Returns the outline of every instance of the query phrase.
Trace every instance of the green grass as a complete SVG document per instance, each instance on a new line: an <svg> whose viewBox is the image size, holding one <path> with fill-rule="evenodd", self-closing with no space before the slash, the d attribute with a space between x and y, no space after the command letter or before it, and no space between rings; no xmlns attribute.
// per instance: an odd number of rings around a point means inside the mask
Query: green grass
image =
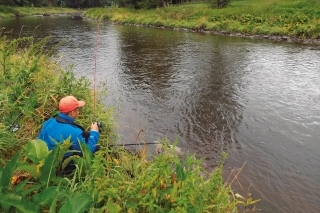
<svg viewBox="0 0 320 213"><path fill-rule="evenodd" d="M312 0L302 0L298 1L286 0L241 0L232 2L227 8L219 9L210 8L206 3L188 4L184 4L159 8L152 10L136 10L120 8L96 8L85 10L84 15L88 17L97 19L101 18L115 22L120 23L151 24L157 26L163 26L171 28L186 28L196 30L217 30L231 32L237 32L249 34L284 35L301 38L320 38L320 1Z"/></svg>
<svg viewBox="0 0 320 213"><path fill-rule="evenodd" d="M26 15L43 14L66 14L70 13L79 12L79 10L70 8L66 8L52 7L17 7L16 9L18 10L21 15Z"/></svg>
<svg viewBox="0 0 320 213"><path fill-rule="evenodd" d="M37 15L50 14L67 14L72 13L79 12L78 10L70 8L50 7L8 7L0 5L0 18L5 18L14 17L18 15L21 16Z"/></svg>
<svg viewBox="0 0 320 213"><path fill-rule="evenodd" d="M5 39L5 37L1 37L0 44L0 76L2 80L0 84L0 124L6 127L13 127L13 125L19 124L20 128L18 132L4 131L1 133L5 136L1 138L0 147L0 153L2 160L27 141L36 138L40 128L44 120L58 113L57 106L59 99L71 93L78 98L86 101L87 105L83 110L83 112L79 119L79 123L89 127L91 122L94 121L93 112L93 97L92 92L89 88L90 82L84 78L77 79L71 70L64 71L59 67L50 59L52 51L43 47L50 38L46 38L40 41L35 42L32 37L16 39L8 43ZM116 136L112 130L112 125L111 109L100 109L99 117L106 125L106 132L103 138L108 140ZM16 137L5 137L9 135ZM15 139L14 143L9 142Z"/></svg>

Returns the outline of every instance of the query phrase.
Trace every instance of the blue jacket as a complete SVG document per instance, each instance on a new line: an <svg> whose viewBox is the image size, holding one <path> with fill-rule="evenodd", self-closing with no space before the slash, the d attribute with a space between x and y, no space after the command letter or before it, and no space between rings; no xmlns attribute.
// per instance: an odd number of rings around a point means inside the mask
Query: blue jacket
<svg viewBox="0 0 320 213"><path fill-rule="evenodd" d="M71 136L70 140L72 144L69 150L77 150L81 152L80 146L79 142L86 143L84 138L82 135L83 131L78 127L65 123L59 123L55 118L51 118L44 123L39 135L38 138L46 142L49 150L52 150L57 142L60 143L64 142L67 138ZM88 139L87 146L93 154L95 152L100 135L98 131L90 130L90 135ZM62 118L71 122L74 122L74 119L60 112L58 116ZM73 154L71 153L66 153L65 158Z"/></svg>

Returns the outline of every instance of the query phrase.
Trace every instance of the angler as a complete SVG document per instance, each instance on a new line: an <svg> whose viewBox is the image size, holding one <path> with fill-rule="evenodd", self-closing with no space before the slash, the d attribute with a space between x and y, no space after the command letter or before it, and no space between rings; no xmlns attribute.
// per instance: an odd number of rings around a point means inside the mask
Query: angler
<svg viewBox="0 0 320 213"><path fill-rule="evenodd" d="M94 153L97 149L97 144L100 137L98 122L92 123L90 132L85 132L82 127L74 123L79 114L79 108L85 105L85 101L79 101L73 96L66 96L60 100L59 104L59 108L60 114L55 118L51 118L44 123L40 132L38 138L44 141L47 145L49 150L52 150L57 143L61 143L70 137L70 141L72 144L69 149L74 151L74 153L70 152L66 153L64 157L64 160L72 155L77 155L82 156L81 148L80 143L86 144L91 152ZM76 168L72 161L64 169L61 174L69 174Z"/></svg>

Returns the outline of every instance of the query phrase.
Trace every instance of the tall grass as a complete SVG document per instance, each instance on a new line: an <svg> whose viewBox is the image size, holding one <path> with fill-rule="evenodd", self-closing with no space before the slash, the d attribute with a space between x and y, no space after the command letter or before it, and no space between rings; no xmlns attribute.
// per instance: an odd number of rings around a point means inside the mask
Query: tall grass
<svg viewBox="0 0 320 213"><path fill-rule="evenodd" d="M139 153L131 153L122 147L111 146L119 140L114 131L114 120L111 109L103 107L98 101L96 113L100 120L105 124L100 141L101 149L93 156L86 146L82 147L83 157L73 156L68 159L76 162L77 167L74 173L69 176L63 177L57 176L56 172L63 157L70 145L69 139L55 147L52 151L48 151L46 144L40 140L35 140L43 121L57 113L57 105L61 97L71 94L87 102L78 121L83 125L88 126L94 120L92 91L88 80L84 78L75 78L71 70L62 70L53 60L51 56L52 51L45 49L48 38L37 41L30 37L8 41L3 36L0 41L0 75L3 80L0 85L0 198L0 212L131 212L238 212L238 206L251 206L258 201L250 198L244 198L234 193L228 183L223 183L222 176L222 163L212 171L206 171L202 166L202 160L197 158L193 155L188 155L181 159L175 154L173 148L164 146L164 152L157 156L150 157L145 146ZM176 146L177 141L173 142L163 139L162 143ZM19 124L19 129L15 132L12 128Z"/></svg>
<svg viewBox="0 0 320 213"><path fill-rule="evenodd" d="M194 30L223 31L250 34L284 35L302 38L320 38L320 2L315 0L239 0L231 3L227 8L219 9L210 8L208 4L186 4L164 7L166 8L158 8L154 10L137 10L118 8L96 8L87 10L84 15L91 18L96 18L104 17L105 20L121 23L126 23L147 25L162 26L172 28L186 28Z"/></svg>
<svg viewBox="0 0 320 213"><path fill-rule="evenodd" d="M31 37L16 39L12 41L7 41L5 37L1 37L0 42L0 76L3 80L0 83L0 124L4 126L0 131L0 155L2 159L10 156L12 151L20 147L29 140L36 138L43 122L58 113L57 105L60 99L65 96L71 94L78 98L86 101L86 107L84 107L80 116L78 122L87 128L94 121L93 104L93 95L90 89L90 81L84 78L76 79L71 69L64 72L51 58L51 50L46 49L46 44L51 37L36 41ZM100 113L96 115L105 125L104 136L102 140L103 143L108 143L116 138L116 134L112 130L114 125L112 115L112 108L102 109L100 104ZM12 132L15 126L19 126L18 132ZM14 137L8 137L9 134Z"/></svg>

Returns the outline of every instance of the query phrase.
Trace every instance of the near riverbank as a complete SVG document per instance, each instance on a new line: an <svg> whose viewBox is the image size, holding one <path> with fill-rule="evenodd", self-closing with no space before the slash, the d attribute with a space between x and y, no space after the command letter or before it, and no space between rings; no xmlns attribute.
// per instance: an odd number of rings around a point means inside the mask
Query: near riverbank
<svg viewBox="0 0 320 213"><path fill-rule="evenodd" d="M190 31L217 34L221 34L231 36L245 37L259 39L268 39L278 41L320 45L320 2L303 0L299 1L284 0L280 1L272 0L244 0L242 1L234 1L226 8L219 9L215 8L210 8L207 3L193 4L186 4L170 6L153 10L136 10L124 8L94 8L84 11L84 16L90 18L108 20L114 23L121 24L126 24L149 27L166 28L176 30Z"/></svg>

